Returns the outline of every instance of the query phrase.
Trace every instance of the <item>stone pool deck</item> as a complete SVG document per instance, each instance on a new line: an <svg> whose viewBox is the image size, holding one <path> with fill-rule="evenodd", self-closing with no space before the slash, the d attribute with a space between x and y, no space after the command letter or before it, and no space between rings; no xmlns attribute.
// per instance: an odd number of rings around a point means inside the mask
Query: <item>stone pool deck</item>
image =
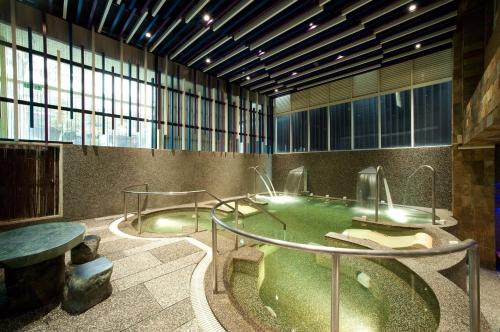
<svg viewBox="0 0 500 332"><path fill-rule="evenodd" d="M202 331L195 317L190 297L190 282L193 271L205 254L203 250L182 239L166 239L157 241L123 238L110 232L107 227L115 218L103 218L80 221L86 224L88 234L96 234L102 237L99 253L114 262L112 278L113 293L109 298L82 314L73 316L62 310L59 305L14 317L0 317L0 331L168 331ZM0 301L5 302L5 293L3 289L3 270L0 277Z"/></svg>
<svg viewBox="0 0 500 332"><path fill-rule="evenodd" d="M59 305L14 317L0 317L0 331L160 331L203 331L201 323L197 321L193 307L190 285L193 271L206 254L203 250L182 238L168 238L157 240L124 238L109 231L108 227L116 217L83 220L87 227L87 233L99 235L102 239L99 253L113 261L114 269L112 278L113 294L108 299L80 315L72 316L61 310ZM493 271L481 270L481 310L491 326L492 331L500 332L500 275ZM219 317L223 315L229 324L225 324L230 331L251 331L254 327L245 321L234 321L236 310L223 293L216 296L211 295L209 301ZM208 232L202 232L193 236L204 243L210 244L211 240ZM3 287L3 272L0 268L0 314L2 302L6 299ZM223 236L219 249L223 253L231 250L231 241L224 241ZM210 294L211 283L205 279L208 294Z"/></svg>

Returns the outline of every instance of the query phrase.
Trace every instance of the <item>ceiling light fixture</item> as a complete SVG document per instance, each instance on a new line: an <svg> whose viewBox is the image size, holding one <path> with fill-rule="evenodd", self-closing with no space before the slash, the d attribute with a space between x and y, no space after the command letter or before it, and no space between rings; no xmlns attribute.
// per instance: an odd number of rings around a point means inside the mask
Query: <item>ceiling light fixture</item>
<svg viewBox="0 0 500 332"><path fill-rule="evenodd" d="M417 5L416 4L412 4L408 7L408 11L410 12L414 12L417 8Z"/></svg>
<svg viewBox="0 0 500 332"><path fill-rule="evenodd" d="M259 50L258 55L261 56L265 54L265 51L261 50Z"/></svg>
<svg viewBox="0 0 500 332"><path fill-rule="evenodd" d="M312 22L310 22L309 25L308 30L312 30L316 28L317 28L318 25L317 25Z"/></svg>
<svg viewBox="0 0 500 332"><path fill-rule="evenodd" d="M294 76L298 74L295 70L294 72L292 72L291 76Z"/></svg>
<svg viewBox="0 0 500 332"><path fill-rule="evenodd" d="M250 80L252 78L250 76L246 76L246 80Z"/></svg>
<svg viewBox="0 0 500 332"><path fill-rule="evenodd" d="M340 54L341 55L338 55L336 59L339 60L343 58L344 58L344 56Z"/></svg>
<svg viewBox="0 0 500 332"><path fill-rule="evenodd" d="M422 43L418 43L415 45L415 49L420 49L422 45L420 44Z"/></svg>
<svg viewBox="0 0 500 332"><path fill-rule="evenodd" d="M211 19L210 15L209 14L205 14L203 15L203 19L205 22L209 22Z"/></svg>
<svg viewBox="0 0 500 332"><path fill-rule="evenodd" d="M146 38L151 38L151 33L149 32L148 31L145 35Z"/></svg>
<svg viewBox="0 0 500 332"><path fill-rule="evenodd" d="M280 90L277 88L275 89L274 90L275 94L276 93Z"/></svg>
<svg viewBox="0 0 500 332"><path fill-rule="evenodd" d="M211 59L210 58L206 58L205 61L208 65L209 64L211 63Z"/></svg>

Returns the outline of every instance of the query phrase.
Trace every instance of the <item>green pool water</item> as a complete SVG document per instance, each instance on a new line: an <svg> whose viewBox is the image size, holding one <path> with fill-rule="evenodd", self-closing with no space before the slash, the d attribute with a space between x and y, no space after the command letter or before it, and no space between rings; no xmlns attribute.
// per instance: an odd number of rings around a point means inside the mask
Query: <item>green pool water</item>
<svg viewBox="0 0 500 332"><path fill-rule="evenodd" d="M271 329L286 331L330 331L331 262L329 256L318 255L250 243L264 253L264 272L259 283L254 278L242 273L234 273L231 281L233 294L243 309ZM361 258L343 257L341 261L340 295L340 326L342 331L436 331L439 321L439 306L431 289L414 273L394 260L369 260ZM324 238L325 234L332 231L340 233L346 229L363 227L389 235L414 235L416 230L397 228L392 229L375 225L361 226L352 222L353 217L366 216L373 219L373 210L364 208L352 202L303 197L273 198L261 197L268 204L261 206L287 223L287 231L283 230L281 224L263 213L257 213L240 219L240 227L251 233L296 242L335 246L343 245ZM143 219L143 230L148 232L184 234L194 231L194 214L192 210L176 210L149 215ZM380 214L380 220L409 224L431 224L431 214L411 209L398 209L394 212L382 207ZM199 209L200 230L211 229L209 210ZM232 215L219 212L217 216L234 227ZM364 275L364 284L357 279Z"/></svg>

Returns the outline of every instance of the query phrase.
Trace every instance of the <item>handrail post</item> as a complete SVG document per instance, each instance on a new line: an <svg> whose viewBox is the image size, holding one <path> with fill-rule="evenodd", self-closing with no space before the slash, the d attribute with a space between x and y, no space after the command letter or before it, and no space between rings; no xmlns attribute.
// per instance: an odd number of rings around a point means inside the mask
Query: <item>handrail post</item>
<svg viewBox="0 0 500 332"><path fill-rule="evenodd" d="M199 225L198 208L198 204L197 195L195 192L194 196L195 202L194 201L195 209L195 232L198 232L199 230Z"/></svg>
<svg viewBox="0 0 500 332"><path fill-rule="evenodd" d="M141 209L140 194L137 194L138 213L138 220L139 234L142 234L142 226L141 213Z"/></svg>
<svg viewBox="0 0 500 332"><path fill-rule="evenodd" d="M378 221L379 214L379 210L380 192L380 186L379 173L380 167L381 166L377 167L376 176L376 191L375 210L375 221Z"/></svg>
<svg viewBox="0 0 500 332"><path fill-rule="evenodd" d="M332 254L332 264L331 287L331 332L339 332L339 316L340 300L339 293L340 289L339 285L340 269L340 256L337 254Z"/></svg>
<svg viewBox="0 0 500 332"><path fill-rule="evenodd" d="M467 250L468 258L468 278L469 300L470 322L470 332L480 331L480 291L479 276L480 264L478 250L478 245L476 244Z"/></svg>
<svg viewBox="0 0 500 332"><path fill-rule="evenodd" d="M436 191L435 183L436 185L435 172L434 170L431 166L432 176L432 224L435 225L436 225L436 196L435 189Z"/></svg>
<svg viewBox="0 0 500 332"><path fill-rule="evenodd" d="M239 207L238 199L235 200L234 212L235 224L235 228L238 228L239 217L238 213ZM233 249L238 250L239 248L239 238L237 234L235 234L235 248Z"/></svg>
<svg viewBox="0 0 500 332"><path fill-rule="evenodd" d="M214 217L213 219L212 217L212 254L213 276L213 290L214 294L218 293L218 287L217 258L217 224Z"/></svg>
<svg viewBox="0 0 500 332"><path fill-rule="evenodd" d="M124 221L127 221L127 212L126 197L126 193L124 190L123 195L123 204L124 208L123 206L124 212Z"/></svg>

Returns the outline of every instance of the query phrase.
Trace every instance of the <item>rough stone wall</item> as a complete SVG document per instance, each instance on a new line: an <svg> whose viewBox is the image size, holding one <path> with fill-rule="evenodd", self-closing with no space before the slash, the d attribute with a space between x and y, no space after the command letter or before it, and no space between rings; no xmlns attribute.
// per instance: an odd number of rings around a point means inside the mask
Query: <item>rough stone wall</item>
<svg viewBox="0 0 500 332"><path fill-rule="evenodd" d="M484 90L478 84L484 75L485 63L485 51L491 31L492 9L492 1L472 1L462 0L459 4L459 13L454 40L453 111L453 135L452 164L453 200L452 209L454 217L458 220L457 235L460 239L470 238L478 240L482 265L493 269L495 265L494 182L495 170L494 155L494 149L484 149L462 150L458 149L458 134L471 142L471 133L475 132L479 120L488 118L476 105L483 97L475 96L467 115L466 108L475 92Z"/></svg>
<svg viewBox="0 0 500 332"><path fill-rule="evenodd" d="M220 197L242 195L253 191L253 175L248 168L259 164L263 169L270 170L271 157L266 155L156 150L108 147L85 147L74 145L63 145L63 216L70 218L91 218L122 213L123 200L121 192L124 187L135 184L148 183L150 191L186 191L200 189L205 189ZM147 207L158 207L190 202L193 202L193 198L166 198L150 197ZM137 201L129 198L129 210L136 209ZM202 196L202 200L210 200L210 197Z"/></svg>
<svg viewBox="0 0 500 332"><path fill-rule="evenodd" d="M441 208L450 208L451 204L451 147L430 147L428 148L413 148L347 151L285 154L273 154L273 181L277 190L283 190L287 174L291 169L301 166L305 166L308 173L309 191L322 195L328 194L334 197L341 197L356 198L357 173L366 167L382 165L384 169L394 203L403 203L403 198L405 194L407 178L419 165L426 164L433 166L436 170L437 190L436 196L437 206ZM431 188L430 173L422 170L413 177L408 186L406 194L406 203L411 205L424 206L430 206Z"/></svg>

